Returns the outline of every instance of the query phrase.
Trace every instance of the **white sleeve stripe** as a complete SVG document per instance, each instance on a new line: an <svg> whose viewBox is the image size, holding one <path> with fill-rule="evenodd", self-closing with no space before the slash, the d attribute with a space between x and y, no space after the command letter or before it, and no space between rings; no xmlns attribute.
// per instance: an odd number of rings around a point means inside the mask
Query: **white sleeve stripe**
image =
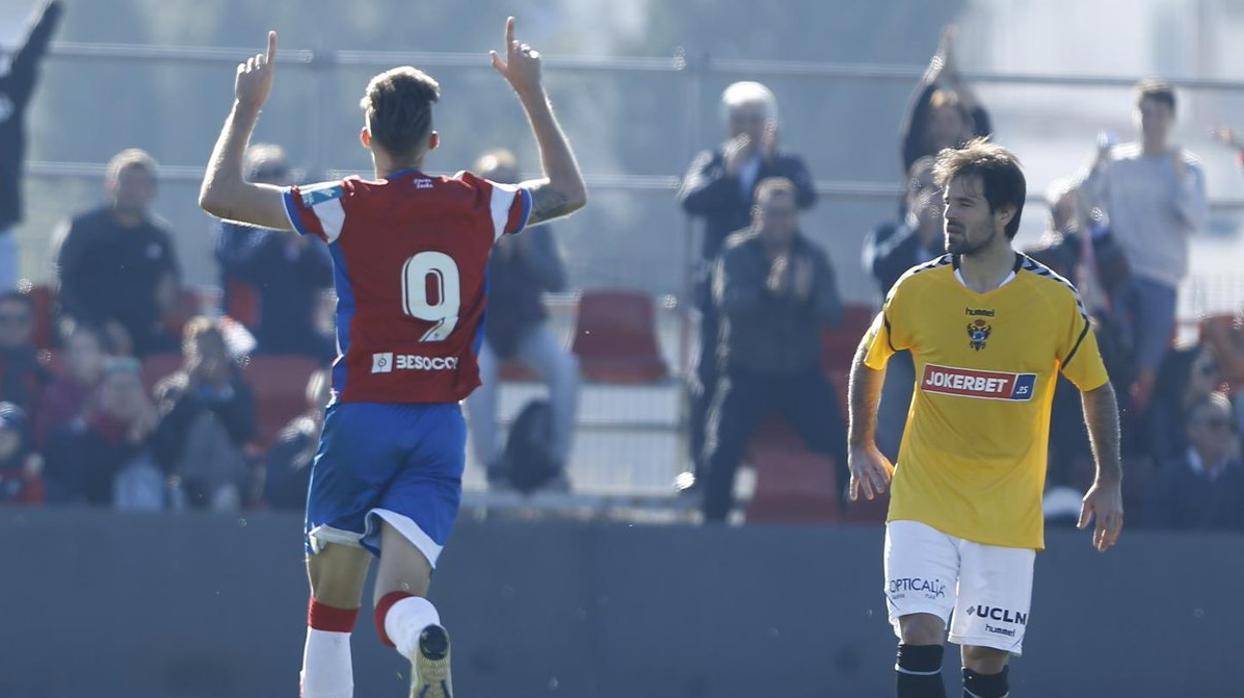
<svg viewBox="0 0 1244 698"><path fill-rule="evenodd" d="M345 213L339 199L331 198L316 204L313 209L324 230L327 242L331 244L340 236L344 223Z"/></svg>
<svg viewBox="0 0 1244 698"><path fill-rule="evenodd" d="M493 182L490 197L490 208L492 220L494 227L494 241L498 240L505 232L505 228L509 218L511 208L519 189L513 185L502 184Z"/></svg>
<svg viewBox="0 0 1244 698"><path fill-rule="evenodd" d="M294 231L301 235L306 235L310 234L300 220L295 207L293 196L292 188L286 188L283 194L284 209L288 219Z"/></svg>

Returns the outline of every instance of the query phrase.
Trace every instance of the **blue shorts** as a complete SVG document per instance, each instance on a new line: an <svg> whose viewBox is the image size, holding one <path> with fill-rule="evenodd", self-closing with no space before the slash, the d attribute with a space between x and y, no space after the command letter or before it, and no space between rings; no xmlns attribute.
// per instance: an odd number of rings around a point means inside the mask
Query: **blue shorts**
<svg viewBox="0 0 1244 698"><path fill-rule="evenodd" d="M305 523L306 549L309 555L319 552L326 543L362 546L379 557L380 521L389 523L421 551L433 567L452 529L461 501L461 478L465 463L466 425L458 403L414 404L350 403L337 403L328 407L319 447L312 466Z"/></svg>

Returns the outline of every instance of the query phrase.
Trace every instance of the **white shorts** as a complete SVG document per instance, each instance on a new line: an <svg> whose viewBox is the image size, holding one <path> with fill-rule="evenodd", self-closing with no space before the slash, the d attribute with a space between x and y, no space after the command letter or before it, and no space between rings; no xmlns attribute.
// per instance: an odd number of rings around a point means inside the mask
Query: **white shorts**
<svg viewBox="0 0 1244 698"><path fill-rule="evenodd" d="M903 520L887 523L884 553L885 592L890 623L901 640L899 620L902 616L923 613L934 615L949 623L949 642L961 645L989 647L1020 655L1029 615L1035 550L985 545L948 535L920 522Z"/></svg>

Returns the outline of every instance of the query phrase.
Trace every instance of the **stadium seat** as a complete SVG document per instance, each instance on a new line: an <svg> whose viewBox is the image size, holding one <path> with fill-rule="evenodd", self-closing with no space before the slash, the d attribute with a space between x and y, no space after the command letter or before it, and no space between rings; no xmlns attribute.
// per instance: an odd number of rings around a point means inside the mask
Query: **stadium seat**
<svg viewBox="0 0 1244 698"><path fill-rule="evenodd" d="M262 447L268 447L290 420L307 410L306 387L310 375L321 366L313 359L300 356L278 355L257 355L250 358L244 369L244 374L255 395L257 416L257 443Z"/></svg>
<svg viewBox="0 0 1244 698"><path fill-rule="evenodd" d="M538 376L525 363L515 360L502 361L499 371L499 376L501 381L506 382L530 382L538 380Z"/></svg>
<svg viewBox="0 0 1244 698"><path fill-rule="evenodd" d="M807 450L798 436L779 418L774 416L764 423L750 443L747 460L754 465L756 472L756 488L746 511L748 523L778 522L791 523L827 523L841 520L841 516L834 458Z"/></svg>
<svg viewBox="0 0 1244 698"><path fill-rule="evenodd" d="M835 371L848 372L861 338L869 328L877 313L873 306L864 304L844 304L842 320L838 326L824 331L822 337L822 366L831 373Z"/></svg>
<svg viewBox="0 0 1244 698"><path fill-rule="evenodd" d="M33 316L32 341L37 349L51 349L56 343L56 320L55 316L56 292L51 286L41 284L32 286L25 292L31 303Z"/></svg>
<svg viewBox="0 0 1244 698"><path fill-rule="evenodd" d="M142 366L141 371L143 384L149 396L153 395L154 386L163 378L177 371L182 367L183 359L182 354L169 352L149 355L142 359Z"/></svg>
<svg viewBox="0 0 1244 698"><path fill-rule="evenodd" d="M628 290L596 290L583 292L579 302L572 351L579 356L583 376L590 381L631 384L659 381L669 374L658 347L653 299L646 293Z"/></svg>
<svg viewBox="0 0 1244 698"><path fill-rule="evenodd" d="M228 286L228 305L225 309L225 314L239 321L252 330L257 327L260 317L260 308L258 292L254 286L237 281L229 281Z"/></svg>

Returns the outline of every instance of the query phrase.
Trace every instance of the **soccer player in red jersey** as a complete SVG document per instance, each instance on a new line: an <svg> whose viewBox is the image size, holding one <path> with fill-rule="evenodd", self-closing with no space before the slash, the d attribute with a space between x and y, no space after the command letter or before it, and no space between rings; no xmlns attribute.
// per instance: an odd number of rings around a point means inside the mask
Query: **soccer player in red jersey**
<svg viewBox="0 0 1244 698"><path fill-rule="evenodd" d="M243 153L274 79L277 38L270 31L266 51L237 66L234 103L211 157L200 194L200 206L221 219L315 236L328 243L334 262L339 353L332 370L333 396L313 466L306 516L307 567L312 591L301 680L303 698L349 698L354 692L349 642L372 556L378 556L374 616L380 638L412 661L411 697L450 698L449 640L434 606L426 599L432 571L452 527L460 501L466 434L460 403L479 383L476 357L485 305L485 268L494 242L533 224L569 214L584 205L587 193L572 151L554 116L542 83L540 53L514 39L514 19L506 22L504 56L491 52L492 65L510 83L527 115L539 148L544 177L514 185L494 183L469 173L437 178L422 173L425 156L440 143L432 124L432 105L439 97L439 85L428 75L407 65L381 73L369 81L362 103L365 118L360 140L373 156L375 180L354 178L289 189L245 181L242 172Z"/></svg>

